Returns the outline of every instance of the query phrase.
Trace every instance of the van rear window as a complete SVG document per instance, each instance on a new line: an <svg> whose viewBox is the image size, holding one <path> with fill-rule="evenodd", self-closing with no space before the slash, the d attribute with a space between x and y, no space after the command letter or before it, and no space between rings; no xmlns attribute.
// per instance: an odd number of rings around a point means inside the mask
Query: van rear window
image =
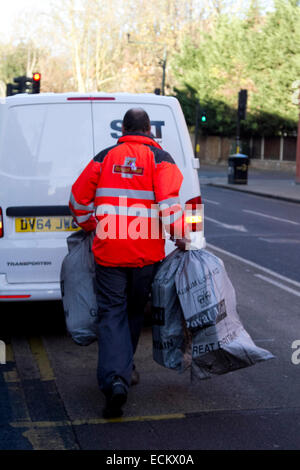
<svg viewBox="0 0 300 470"><path fill-rule="evenodd" d="M4 173L14 176L55 178L62 177L75 178L93 156L93 142L91 118L91 108L89 103L72 103L72 105L62 103L63 104L40 104L12 106L9 110L4 135L4 140L0 157L0 170Z"/></svg>
<svg viewBox="0 0 300 470"><path fill-rule="evenodd" d="M179 137L180 133L174 116L171 107L165 105L146 103L142 103L138 104L114 102L109 103L105 102L92 102L93 117L95 148L96 154L104 148L116 144L118 139L122 134L122 120L127 110L133 107L142 107L148 113L151 123L151 130L155 139L165 150L169 152L180 167L184 166L184 159L182 143Z"/></svg>

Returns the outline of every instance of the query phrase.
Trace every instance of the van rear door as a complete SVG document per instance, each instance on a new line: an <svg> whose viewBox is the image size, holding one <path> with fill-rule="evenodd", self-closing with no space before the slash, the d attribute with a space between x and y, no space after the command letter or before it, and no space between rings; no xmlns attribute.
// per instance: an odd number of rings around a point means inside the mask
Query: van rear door
<svg viewBox="0 0 300 470"><path fill-rule="evenodd" d="M151 122L151 130L157 142L172 155L179 167L184 167L184 155L181 141L180 141L175 119L170 106L157 103L152 103L148 101L143 102L143 96L140 97L141 102L122 102L118 96L115 101L94 101L92 105L93 113L94 136L95 146L95 154L101 150L117 143L117 139L122 136L122 120L127 110L131 108L141 106L149 115Z"/></svg>
<svg viewBox="0 0 300 470"><path fill-rule="evenodd" d="M1 241L0 250L0 273L5 273L8 283L53 282L58 282L61 263L67 251L66 237L73 229L70 225L71 218L67 207L71 186L81 171L93 157L93 140L90 103L81 103L67 101L66 97L45 96L35 98L23 97L25 98L7 100L7 108L1 135L0 150L0 204L4 219L4 236Z"/></svg>

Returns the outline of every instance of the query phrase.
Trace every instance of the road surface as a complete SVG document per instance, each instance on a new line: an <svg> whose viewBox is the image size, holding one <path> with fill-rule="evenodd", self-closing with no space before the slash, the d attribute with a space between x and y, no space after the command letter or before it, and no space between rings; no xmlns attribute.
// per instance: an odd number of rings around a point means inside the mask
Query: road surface
<svg viewBox="0 0 300 470"><path fill-rule="evenodd" d="M106 421L102 419L103 397L98 391L96 377L97 347L95 343L87 347L76 346L66 334L60 303L1 304L1 321L0 338L6 341L7 364L0 366L0 449L97 450L115 451L126 450L184 450L237 449L282 450L300 448L300 359L294 346L300 343L300 205L277 201L203 185L202 192L205 208L205 232L209 250L222 258L237 295L239 315L246 329L257 345L271 351L276 358L245 369L190 385L189 372L182 375L161 367L153 361L151 327L144 327L135 362L141 374L141 383L130 389L122 420Z"/></svg>

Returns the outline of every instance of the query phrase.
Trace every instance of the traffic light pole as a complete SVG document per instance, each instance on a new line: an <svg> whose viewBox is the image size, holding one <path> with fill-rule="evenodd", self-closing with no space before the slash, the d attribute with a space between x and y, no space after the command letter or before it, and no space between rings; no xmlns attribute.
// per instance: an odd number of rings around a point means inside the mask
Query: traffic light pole
<svg viewBox="0 0 300 470"><path fill-rule="evenodd" d="M163 72L162 75L162 94L164 97L165 93L165 85L166 67L167 55L166 48L164 48L164 55L163 59L161 63Z"/></svg>
<svg viewBox="0 0 300 470"><path fill-rule="evenodd" d="M165 80L166 74L167 54L167 50L165 44L164 47L164 54L163 59L159 61L159 65L162 66L162 84L161 82L162 90L162 94L164 97L165 93ZM142 45L162 45L164 44L154 42L134 41L130 39L130 33L127 33L127 39L129 44ZM158 89L159 88L155 89L158 90Z"/></svg>
<svg viewBox="0 0 300 470"><path fill-rule="evenodd" d="M237 114L237 123L236 140L236 154L239 154L240 152L240 117L238 112Z"/></svg>
<svg viewBox="0 0 300 470"><path fill-rule="evenodd" d="M240 121L246 119L247 98L248 93L246 89L242 89L239 91L238 98L238 103L237 120L237 124L236 145L236 154L239 154L241 149L240 150L241 145L240 136Z"/></svg>
<svg viewBox="0 0 300 470"><path fill-rule="evenodd" d="M298 126L297 141L296 160L296 178L295 182L298 184L300 184L300 87L299 89L299 117Z"/></svg>
<svg viewBox="0 0 300 470"><path fill-rule="evenodd" d="M196 106L196 111L195 128L194 145L194 152L195 158L197 155L198 137L199 131L199 117L200 105L198 100Z"/></svg>

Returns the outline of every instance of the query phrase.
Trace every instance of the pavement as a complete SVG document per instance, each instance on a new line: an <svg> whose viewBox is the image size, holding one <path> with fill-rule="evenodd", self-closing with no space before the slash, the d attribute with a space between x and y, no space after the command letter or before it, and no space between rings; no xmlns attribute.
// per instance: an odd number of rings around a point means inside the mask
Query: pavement
<svg viewBox="0 0 300 470"><path fill-rule="evenodd" d="M261 170L249 168L247 184L228 184L227 167L214 165L201 164L199 172L200 183L222 188L249 193L266 197L284 200L290 202L300 203L300 184L295 183L295 174L277 170Z"/></svg>

